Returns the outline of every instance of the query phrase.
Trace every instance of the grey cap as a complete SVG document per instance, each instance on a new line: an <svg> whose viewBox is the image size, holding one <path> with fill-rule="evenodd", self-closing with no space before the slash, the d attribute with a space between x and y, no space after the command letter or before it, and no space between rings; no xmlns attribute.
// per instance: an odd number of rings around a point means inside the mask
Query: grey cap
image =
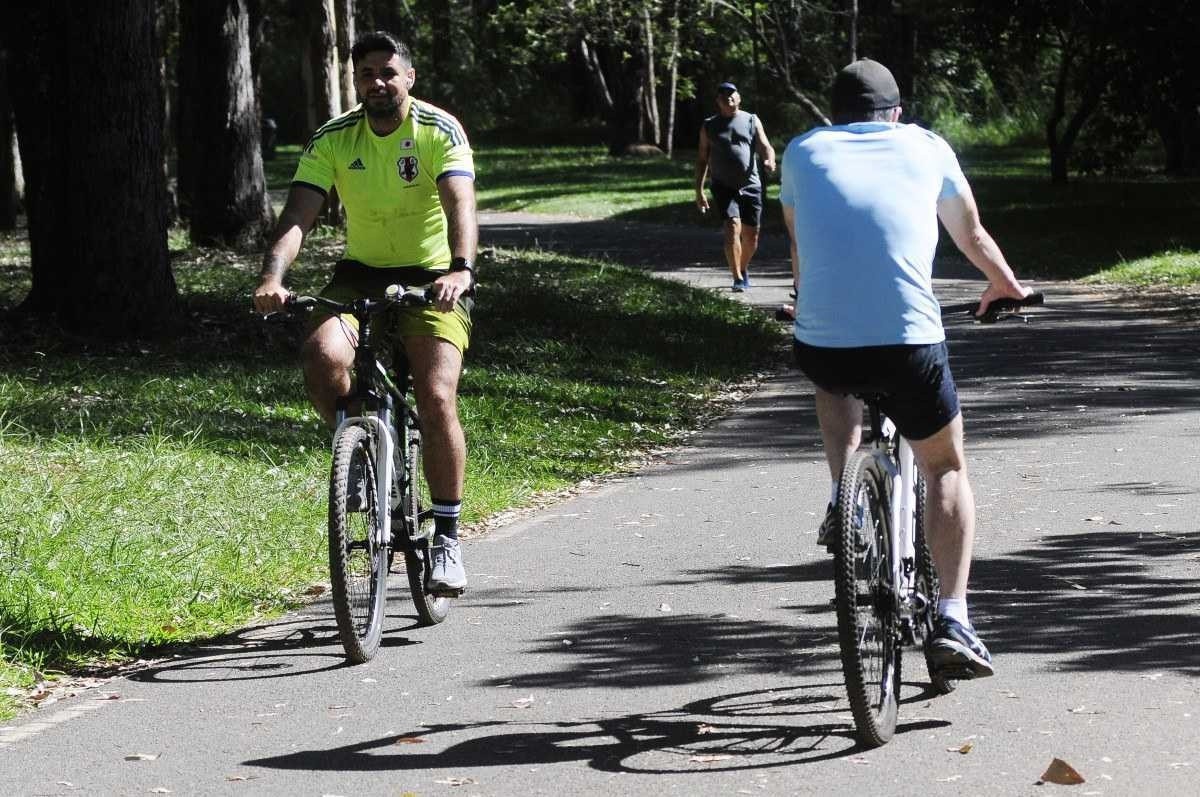
<svg viewBox="0 0 1200 797"><path fill-rule="evenodd" d="M879 62L865 58L854 62L843 68L835 78L833 92L833 109L835 113L841 112L868 111L888 108L900 105L901 101L898 85L890 70Z"/></svg>

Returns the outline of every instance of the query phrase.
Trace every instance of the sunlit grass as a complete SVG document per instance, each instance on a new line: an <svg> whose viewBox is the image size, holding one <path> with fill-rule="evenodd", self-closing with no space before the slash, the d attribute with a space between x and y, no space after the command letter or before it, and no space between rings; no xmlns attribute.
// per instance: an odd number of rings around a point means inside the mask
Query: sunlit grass
<svg viewBox="0 0 1200 797"><path fill-rule="evenodd" d="M1138 287L1164 286L1179 287L1200 284L1200 251L1190 250L1177 250L1135 260L1123 262L1118 265L1087 277L1084 281L1093 284L1117 284Z"/></svg>
<svg viewBox="0 0 1200 797"><path fill-rule="evenodd" d="M179 250L173 266L184 300L187 324L176 338L104 349L28 325L8 324L0 360L0 588L0 688L19 691L47 673L142 655L158 646L207 637L294 605L312 583L325 581L324 526L328 436L304 398L296 354L302 322L267 324L247 311L257 269L256 259L219 251ZM473 341L462 382L460 408L470 447L464 517L469 524L580 480L626 468L647 449L673 443L711 416L713 395L773 360L785 337L780 329L742 305L609 263L531 252L486 252ZM308 293L321 287L341 242L327 232L311 241L291 275L291 287ZM19 297L28 287L28 267L7 277L4 295Z"/></svg>

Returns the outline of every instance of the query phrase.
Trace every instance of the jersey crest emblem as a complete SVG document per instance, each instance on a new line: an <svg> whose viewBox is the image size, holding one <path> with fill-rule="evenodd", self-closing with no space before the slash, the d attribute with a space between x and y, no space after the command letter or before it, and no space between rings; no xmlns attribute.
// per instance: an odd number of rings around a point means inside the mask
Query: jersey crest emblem
<svg viewBox="0 0 1200 797"><path fill-rule="evenodd" d="M365 170L365 166L361 159L362 158L355 158L354 161L349 164L348 170Z"/></svg>
<svg viewBox="0 0 1200 797"><path fill-rule="evenodd" d="M406 156L400 158L397 162L399 176L407 182L411 183L415 180L419 173L419 166L417 157L413 156Z"/></svg>

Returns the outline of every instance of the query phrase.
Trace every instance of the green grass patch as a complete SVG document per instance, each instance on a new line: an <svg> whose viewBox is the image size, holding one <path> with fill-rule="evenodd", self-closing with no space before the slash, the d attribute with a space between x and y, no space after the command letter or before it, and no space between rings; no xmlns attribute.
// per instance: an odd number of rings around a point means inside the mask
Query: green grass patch
<svg viewBox="0 0 1200 797"><path fill-rule="evenodd" d="M169 341L102 349L24 324L4 322L0 364L0 647L0 718L14 709L16 692L45 675L143 655L167 645L211 636L295 605L312 584L326 580L324 512L329 436L305 401L296 357L301 322L265 323L249 313L247 296L255 283L257 262L225 252L178 250L173 267L185 301L186 329ZM532 252L490 253L461 391L461 410L470 448L465 518L469 523L587 477L618 471L647 449L676 441L707 419L714 394L776 358L785 338L779 327L742 305L610 263ZM341 242L328 232L311 240L290 278L293 289L312 292L322 285ZM11 306L28 288L28 265L19 240L0 239L0 302Z"/></svg>
<svg viewBox="0 0 1200 797"><path fill-rule="evenodd" d="M1112 284L1139 287L1184 287L1200 284L1200 251L1177 250L1126 262L1087 277L1084 281L1093 284Z"/></svg>

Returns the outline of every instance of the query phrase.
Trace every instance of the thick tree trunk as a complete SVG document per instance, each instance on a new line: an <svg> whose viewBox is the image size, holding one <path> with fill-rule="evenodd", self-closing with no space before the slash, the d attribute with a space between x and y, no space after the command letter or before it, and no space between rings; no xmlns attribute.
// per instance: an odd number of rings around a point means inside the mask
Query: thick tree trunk
<svg viewBox="0 0 1200 797"><path fill-rule="evenodd" d="M177 295L167 258L165 188L162 170L163 105L154 44L155 0L96 0L86 3L49 0L10 11L5 23L21 33L7 40L13 59L13 97L23 158L31 188L28 195L33 291L23 306L26 310L54 312L65 328L95 337L130 338L165 333L177 318ZM86 91L73 92L71 103L64 107L58 96L82 73L90 75ZM49 57L54 53L73 53L71 58Z"/></svg>
<svg viewBox="0 0 1200 797"><path fill-rule="evenodd" d="M7 54L0 49L0 230L12 230L16 228L20 204L18 184L19 164L15 148L16 143L14 122L7 87Z"/></svg>
<svg viewBox="0 0 1200 797"><path fill-rule="evenodd" d="M250 26L246 0L183 0L180 11L180 58L179 62L180 106L179 168L181 192L187 196L188 218L193 243L251 249L260 245L274 220L266 191L261 155L260 122L250 61Z"/></svg>
<svg viewBox="0 0 1200 797"><path fill-rule="evenodd" d="M303 76L310 133L331 118L340 114L341 80L338 72L336 38L336 15L333 0L301 0L300 4L304 13L303 20L306 26L305 55L303 62Z"/></svg>
<svg viewBox="0 0 1200 797"><path fill-rule="evenodd" d="M847 63L854 63L858 58L858 39L859 5L858 0L848 0L848 9L847 11L849 19L848 42L848 53L849 59Z"/></svg>

